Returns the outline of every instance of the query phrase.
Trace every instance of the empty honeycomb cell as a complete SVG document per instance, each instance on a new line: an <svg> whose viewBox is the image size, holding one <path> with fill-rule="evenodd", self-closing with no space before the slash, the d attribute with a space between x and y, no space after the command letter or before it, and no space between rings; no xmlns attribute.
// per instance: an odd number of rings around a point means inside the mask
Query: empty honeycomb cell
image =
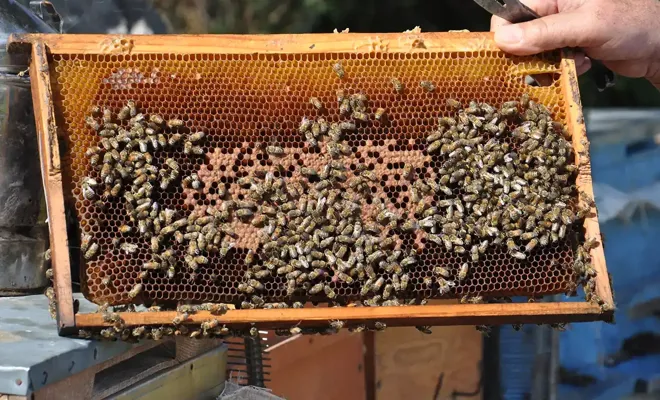
<svg viewBox="0 0 660 400"><path fill-rule="evenodd" d="M370 108L385 107L387 120L358 123L358 130L345 137L356 159L344 162L353 175L359 164L365 164L380 177L378 184L370 187L373 193L404 213L414 206L409 194L411 184L402 176L405 165L411 165L420 177L433 178L443 163L427 153L426 135L435 127L437 118L452 112L444 101L451 96L466 105L471 99L496 105L519 98L528 89L521 80L509 80L507 74L515 61L498 52L395 53L215 55L211 54L70 55L52 55L51 67L56 117L69 143L64 158L66 201L74 206L80 229L91 234L102 247L97 259L87 262L82 271L87 296L93 301L120 304L132 301L128 293L137 281L143 264L152 258L147 240L135 235L126 240L139 246L135 254L120 253L111 243L121 225L128 223L122 198L110 200L105 211L83 197L82 179L92 173L85 152L89 147L99 145L99 138L84 122L92 106L109 107L115 114L129 100L134 100L142 114L183 119L184 126L171 132L205 131L204 157L187 157L180 148L164 150L156 156L158 166L171 157L179 164L183 175L198 173L205 186L196 193L177 185L153 195L161 207L175 209L183 214L223 202L218 193L221 188L235 194L235 199L245 199L248 192L237 187L238 178L250 175L257 169L283 164L287 178L295 178L301 166L321 167L325 161L323 151L309 148L297 130L300 119L322 116L331 123L345 120L338 115L336 89L367 94ZM574 278L572 244L567 240L537 251L528 260L518 261L509 256L505 246L491 247L470 270L467 278L441 297L460 297L465 294L489 296L538 295L566 292ZM209 254L209 263L193 273L182 267L173 280L163 270L149 275L140 298L161 302L182 300L239 303L247 297L237 290L247 269L243 262L247 250L238 247L225 258ZM470 262L469 254L461 255L446 252L442 246L432 246L426 238L401 234L401 247L418 248L419 263L410 269L409 297L438 297L438 287L425 288L424 278L432 275L433 267L443 265L455 276L463 263ZM552 111L554 119L565 122L565 103L556 78L551 88L539 90L536 98ZM265 301L286 301L286 278L278 276L265 281ZM327 275L324 279L342 298L359 299L360 285L342 283ZM259 151L257 143L276 143L285 148L287 162ZM256 233L243 223L237 229L253 235L236 240L242 245L257 248ZM332 73L332 65L340 61L347 75L341 81ZM395 77L406 86L401 96L395 93L389 80ZM425 93L418 83L427 78L437 87L432 93ZM318 113L309 102L309 97L318 97L325 107ZM113 285L109 289L101 284L101 276L113 276ZM181 259L187 248L181 244L172 247ZM548 59L543 62L557 68L557 59Z"/></svg>

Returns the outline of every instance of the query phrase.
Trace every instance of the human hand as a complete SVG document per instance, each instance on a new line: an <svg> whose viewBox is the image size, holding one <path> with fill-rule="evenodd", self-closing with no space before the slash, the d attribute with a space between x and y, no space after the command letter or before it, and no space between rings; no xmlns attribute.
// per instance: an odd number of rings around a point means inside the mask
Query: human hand
<svg viewBox="0 0 660 400"><path fill-rule="evenodd" d="M660 88L660 0L523 0L525 4L539 14L542 18L519 24L512 24L494 15L491 22L491 30L495 32L495 42L504 51L518 55L528 55L565 47L580 47L586 54L577 54L575 60L577 69L580 74L585 72L592 66L589 57L600 60L609 68L620 75L637 78L644 77Z"/></svg>

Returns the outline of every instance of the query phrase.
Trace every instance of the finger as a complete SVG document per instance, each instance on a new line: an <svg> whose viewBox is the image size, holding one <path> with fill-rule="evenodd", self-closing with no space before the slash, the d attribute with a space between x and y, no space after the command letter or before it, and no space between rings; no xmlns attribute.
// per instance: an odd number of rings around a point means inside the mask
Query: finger
<svg viewBox="0 0 660 400"><path fill-rule="evenodd" d="M592 64L590 59L586 57L584 57L582 61L578 64L576 59L576 70L578 75L581 75L585 73L591 68Z"/></svg>
<svg viewBox="0 0 660 400"><path fill-rule="evenodd" d="M580 51L574 51L574 53L572 59L573 59L575 63L576 69L585 62L586 58L586 54L584 52Z"/></svg>
<svg viewBox="0 0 660 400"><path fill-rule="evenodd" d="M523 3L532 10L541 16L544 16L557 13L558 11L556 1L538 0L526 0L521 3ZM511 22L497 16L493 16L491 20L491 26L490 30L495 31L498 27L511 24Z"/></svg>
<svg viewBox="0 0 660 400"><path fill-rule="evenodd" d="M615 72L620 75L628 77L635 78L646 77L648 73L647 63L641 62L632 62L629 60L612 61L608 61L602 60L603 64L611 70Z"/></svg>
<svg viewBox="0 0 660 400"><path fill-rule="evenodd" d="M521 2L542 17L549 15L558 13L557 1L539 0L525 0Z"/></svg>
<svg viewBox="0 0 660 400"><path fill-rule="evenodd" d="M506 25L511 25L511 22L497 16L493 16L491 19L491 24L490 31L492 32L496 31L499 27Z"/></svg>
<svg viewBox="0 0 660 400"><path fill-rule="evenodd" d="M524 23L504 26L497 28L494 36L496 44L504 51L518 55L529 55L564 47L585 47L590 44L590 40L594 37L592 25L585 23L585 19L591 17L580 12L574 11L550 15Z"/></svg>

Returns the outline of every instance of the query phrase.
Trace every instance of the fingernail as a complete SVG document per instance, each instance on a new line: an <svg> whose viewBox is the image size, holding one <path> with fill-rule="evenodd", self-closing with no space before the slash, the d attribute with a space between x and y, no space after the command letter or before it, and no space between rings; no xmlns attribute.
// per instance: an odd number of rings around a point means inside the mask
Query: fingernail
<svg viewBox="0 0 660 400"><path fill-rule="evenodd" d="M503 26L496 30L495 35L495 41L499 43L508 44L515 44L521 42L522 38L522 30L518 26L514 25L508 26Z"/></svg>

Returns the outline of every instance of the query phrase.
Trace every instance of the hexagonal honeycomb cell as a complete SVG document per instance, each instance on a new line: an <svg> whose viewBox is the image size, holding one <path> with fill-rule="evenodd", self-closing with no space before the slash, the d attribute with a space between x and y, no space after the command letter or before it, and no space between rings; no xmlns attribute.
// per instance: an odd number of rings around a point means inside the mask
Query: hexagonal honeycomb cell
<svg viewBox="0 0 660 400"><path fill-rule="evenodd" d="M84 153L91 146L98 145L100 138L84 123L92 106L107 107L116 113L131 99L145 115L158 114L166 119L177 118L183 121L182 133L204 131L203 156L186 156L180 148L164 150L156 156L160 164L168 157L176 160L184 176L196 173L204 185L197 191L177 185L154 193L153 199L162 206L186 214L222 205L220 193L226 190L236 199L245 199L246 193L236 181L258 169L269 169L289 177L298 176L301 166L320 168L326 160L319 151L309 146L298 130L301 119L322 116L330 123L345 120L339 114L336 94L338 89L368 95L370 109L385 108L387 117L379 121L371 119L345 138L353 153L345 163L351 173L362 163L379 177L372 194L403 213L414 206L408 194L411 185L403 176L404 165L412 165L419 176L435 175L441 164L438 157L424 152L426 135L433 130L438 118L451 114L445 99L452 98L466 104L473 100L498 106L527 94L550 110L555 120L566 122L565 105L557 78L548 89L533 91L520 78L512 79L508 71L524 63L547 66L549 70L559 69L559 58L550 55L539 58L510 58L499 52L426 52L335 53L321 54L213 54L51 55L50 66L57 122L66 145L63 155L66 202L74 211L80 233L89 234L100 247L99 257L86 263L81 257L82 280L86 296L97 303L124 304L134 301L128 293L138 282L143 282L139 302L172 303L182 301L239 303L247 297L237 290L247 269L244 260L248 251L258 247L257 231L249 224L235 223L238 236L233 251L224 258L210 254L208 264L200 265L194 276L185 271L170 279L164 271L156 271L141 281L138 277L144 263L150 260L149 241L139 235L127 235L124 240L137 246L137 252L128 255L112 244L121 225L128 223L123 197L108 200L102 208L83 197L83 178L94 174ZM467 278L442 297L540 295L568 292L573 281L573 244L566 240L535 250L524 262L510 256L505 246L491 247L471 269ZM470 257L447 252L442 247L412 235L401 235L401 246L416 249L419 262L410 269L410 298L439 298L437 290L425 287L422 281L439 265L455 273ZM265 284L264 300L287 301L286 280L278 275ZM327 278L340 298L358 299L360 287ZM263 144L276 143L283 147L284 157L274 158L257 149ZM429 80L436 88L430 93L419 85L421 80ZM316 97L325 106L319 112L310 103L310 97ZM394 77L403 84L403 93L397 93L391 84ZM340 62L345 74L340 80L332 67ZM185 246L174 244L177 258L184 258Z"/></svg>

